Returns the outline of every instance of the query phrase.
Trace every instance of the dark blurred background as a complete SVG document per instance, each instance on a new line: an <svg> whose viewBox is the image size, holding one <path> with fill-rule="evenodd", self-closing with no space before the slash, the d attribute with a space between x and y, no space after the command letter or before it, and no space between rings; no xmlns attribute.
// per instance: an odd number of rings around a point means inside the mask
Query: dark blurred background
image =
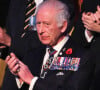
<svg viewBox="0 0 100 90"><path fill-rule="evenodd" d="M1 27L5 27L5 24L8 11L9 5L10 0L0 0L0 25Z"/></svg>

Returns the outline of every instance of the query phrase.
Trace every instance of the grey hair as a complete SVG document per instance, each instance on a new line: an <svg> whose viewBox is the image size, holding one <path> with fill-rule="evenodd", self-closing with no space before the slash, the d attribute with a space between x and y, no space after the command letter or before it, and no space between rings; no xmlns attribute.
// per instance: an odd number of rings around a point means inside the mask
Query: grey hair
<svg viewBox="0 0 100 90"><path fill-rule="evenodd" d="M38 12L38 8L39 9L43 6L47 6L45 5L53 7L56 9L57 13L56 16L57 14L56 19L59 27L62 27L64 21L67 21L68 25L70 21L70 16L69 9L67 5L58 0L47 0L45 1L39 5L36 11Z"/></svg>
<svg viewBox="0 0 100 90"><path fill-rule="evenodd" d="M61 3L59 3L55 6L57 9L58 10L56 20L57 18L58 26L61 27L62 26L64 21L67 21L67 23L71 22L69 21L70 17L70 15L68 7L64 4L60 2ZM59 4L59 5L58 6L58 4Z"/></svg>

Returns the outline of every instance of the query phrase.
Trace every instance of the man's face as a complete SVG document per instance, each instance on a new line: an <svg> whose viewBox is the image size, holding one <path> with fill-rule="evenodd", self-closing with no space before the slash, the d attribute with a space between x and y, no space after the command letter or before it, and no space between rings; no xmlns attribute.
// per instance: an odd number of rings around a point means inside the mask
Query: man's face
<svg viewBox="0 0 100 90"><path fill-rule="evenodd" d="M60 34L61 36L61 31L57 24L56 17L55 19L56 16L54 10L53 10L49 8L48 11L46 8L42 8L44 9L38 11L36 18L36 22L37 32L40 40L43 44L53 46L57 44L60 40L61 39Z"/></svg>

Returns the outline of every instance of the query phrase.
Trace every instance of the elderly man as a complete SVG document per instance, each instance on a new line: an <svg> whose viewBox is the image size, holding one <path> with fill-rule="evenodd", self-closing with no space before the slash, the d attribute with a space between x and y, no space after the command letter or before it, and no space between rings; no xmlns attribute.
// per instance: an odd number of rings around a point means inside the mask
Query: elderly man
<svg viewBox="0 0 100 90"><path fill-rule="evenodd" d="M66 33L67 30L70 23L70 18L69 5L66 4L66 5L61 2L57 0L47 0L40 4L37 10L36 17L36 25L38 36L41 42L45 45L47 45L46 49L46 53L44 53L43 63L42 65L41 72L39 77L32 74L28 67L16 57L14 53L11 53L10 56L7 56L6 61L10 70L12 73L13 74L18 77L19 81L22 83L27 83L29 86L29 90L89 90L90 83L92 79L93 65L92 61L89 61L88 59L89 55L87 51L81 47L70 38ZM39 67L37 66L38 67L34 69L36 69ZM33 63L34 65L34 60Z"/></svg>

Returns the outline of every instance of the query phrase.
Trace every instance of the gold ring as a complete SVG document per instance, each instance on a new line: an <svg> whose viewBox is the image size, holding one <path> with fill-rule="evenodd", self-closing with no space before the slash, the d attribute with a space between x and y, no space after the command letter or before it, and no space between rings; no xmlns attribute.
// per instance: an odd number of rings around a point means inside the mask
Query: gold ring
<svg viewBox="0 0 100 90"><path fill-rule="evenodd" d="M19 68L16 70L18 74L19 71L20 73L20 68Z"/></svg>
<svg viewBox="0 0 100 90"><path fill-rule="evenodd" d="M20 72L20 67L13 73L18 74L16 73Z"/></svg>

